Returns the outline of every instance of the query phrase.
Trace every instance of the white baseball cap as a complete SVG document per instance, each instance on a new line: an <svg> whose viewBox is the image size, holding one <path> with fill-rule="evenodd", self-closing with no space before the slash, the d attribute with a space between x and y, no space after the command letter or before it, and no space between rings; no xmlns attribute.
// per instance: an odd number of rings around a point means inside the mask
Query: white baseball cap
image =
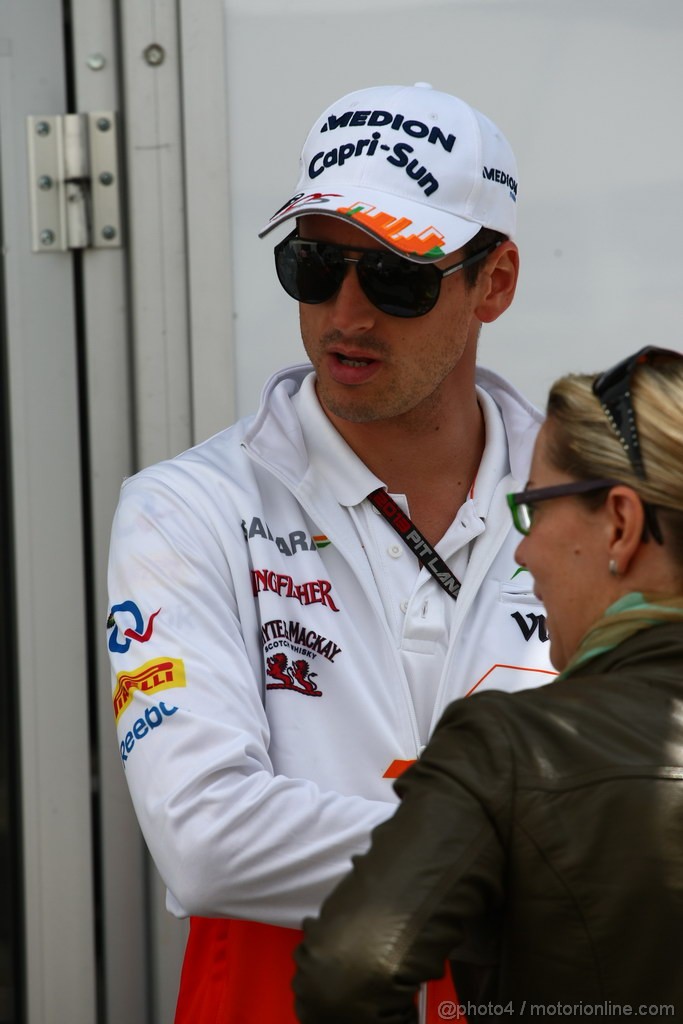
<svg viewBox="0 0 683 1024"><path fill-rule="evenodd" d="M435 90L425 82L410 86L384 86L351 92L330 106L313 125L300 156L300 174L294 195L277 210L259 233L260 238L287 220L314 212L351 221L386 246L417 262L438 260L466 244L482 227L491 228L514 240L516 227L517 167L511 147L499 129L485 116L456 97Z"/></svg>

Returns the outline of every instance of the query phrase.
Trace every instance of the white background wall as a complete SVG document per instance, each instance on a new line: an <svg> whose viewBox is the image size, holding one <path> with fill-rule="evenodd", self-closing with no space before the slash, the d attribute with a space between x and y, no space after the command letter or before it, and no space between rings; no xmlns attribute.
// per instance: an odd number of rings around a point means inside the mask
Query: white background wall
<svg viewBox="0 0 683 1024"><path fill-rule="evenodd" d="M294 190L301 145L313 121L329 103L358 87L428 80L435 88L456 93L496 121L511 141L518 160L520 188L518 210L522 273L515 303L502 319L482 331L480 361L504 373L541 405L550 382L563 371L594 371L647 342L683 348L680 295L683 276L683 134L679 109L683 96L683 4L678 0L346 0L227 0L226 39L237 397L239 414L252 410L267 371L302 357L294 303L279 288L272 265L272 248L285 229L260 242L255 233Z"/></svg>

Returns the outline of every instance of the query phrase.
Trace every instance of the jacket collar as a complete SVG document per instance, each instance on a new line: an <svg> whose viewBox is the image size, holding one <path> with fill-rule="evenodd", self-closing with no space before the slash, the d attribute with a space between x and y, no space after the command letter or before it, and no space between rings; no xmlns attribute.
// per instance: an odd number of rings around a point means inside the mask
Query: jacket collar
<svg viewBox="0 0 683 1024"><path fill-rule="evenodd" d="M303 431L294 402L306 405L312 400L317 402L312 382L313 370L311 364L299 364L277 372L266 383L262 392L259 408L245 435L243 443L247 451L296 491L313 468L309 460ZM495 402L500 412L507 439L511 476L521 485L527 480L534 439L543 419L542 414L508 382L490 370L478 366L476 382ZM317 405L316 428L324 431L325 443L330 445L330 458L333 464L344 471L326 475L335 477L335 496L342 505L356 505L369 491L382 484L354 454Z"/></svg>

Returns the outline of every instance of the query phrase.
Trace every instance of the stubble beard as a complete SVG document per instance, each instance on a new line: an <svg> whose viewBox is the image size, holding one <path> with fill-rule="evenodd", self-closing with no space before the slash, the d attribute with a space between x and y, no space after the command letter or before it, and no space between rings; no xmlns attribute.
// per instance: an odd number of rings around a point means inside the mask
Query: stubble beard
<svg viewBox="0 0 683 1024"><path fill-rule="evenodd" d="M408 387L407 382L391 381L366 398L362 394L362 385L357 388L349 386L348 397L339 391L337 386L329 387L319 374L316 379L316 392L323 408L333 421L337 420L357 424L367 424L393 421L407 431L422 434L431 424L438 425L443 413L442 380L430 388Z"/></svg>

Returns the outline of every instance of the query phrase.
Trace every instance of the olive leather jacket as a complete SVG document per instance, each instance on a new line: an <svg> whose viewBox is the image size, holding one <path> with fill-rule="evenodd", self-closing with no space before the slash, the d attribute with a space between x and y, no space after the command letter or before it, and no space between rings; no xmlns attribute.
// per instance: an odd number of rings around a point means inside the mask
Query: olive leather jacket
<svg viewBox="0 0 683 1024"><path fill-rule="evenodd" d="M614 649L592 659L565 680L511 695L493 691L454 702L446 711L422 758L395 784L402 801L394 818L374 830L372 847L326 901L318 919L306 921L305 940L297 952L296 1005L301 1024L411 1024L417 1020L416 993L421 982L440 975L448 957L466 1020L535 1020L554 1014L579 1020L588 1015L643 1015L646 1006L652 1015L683 1022L683 625L659 624L633 636ZM440 1015L460 1020L452 1004Z"/></svg>

